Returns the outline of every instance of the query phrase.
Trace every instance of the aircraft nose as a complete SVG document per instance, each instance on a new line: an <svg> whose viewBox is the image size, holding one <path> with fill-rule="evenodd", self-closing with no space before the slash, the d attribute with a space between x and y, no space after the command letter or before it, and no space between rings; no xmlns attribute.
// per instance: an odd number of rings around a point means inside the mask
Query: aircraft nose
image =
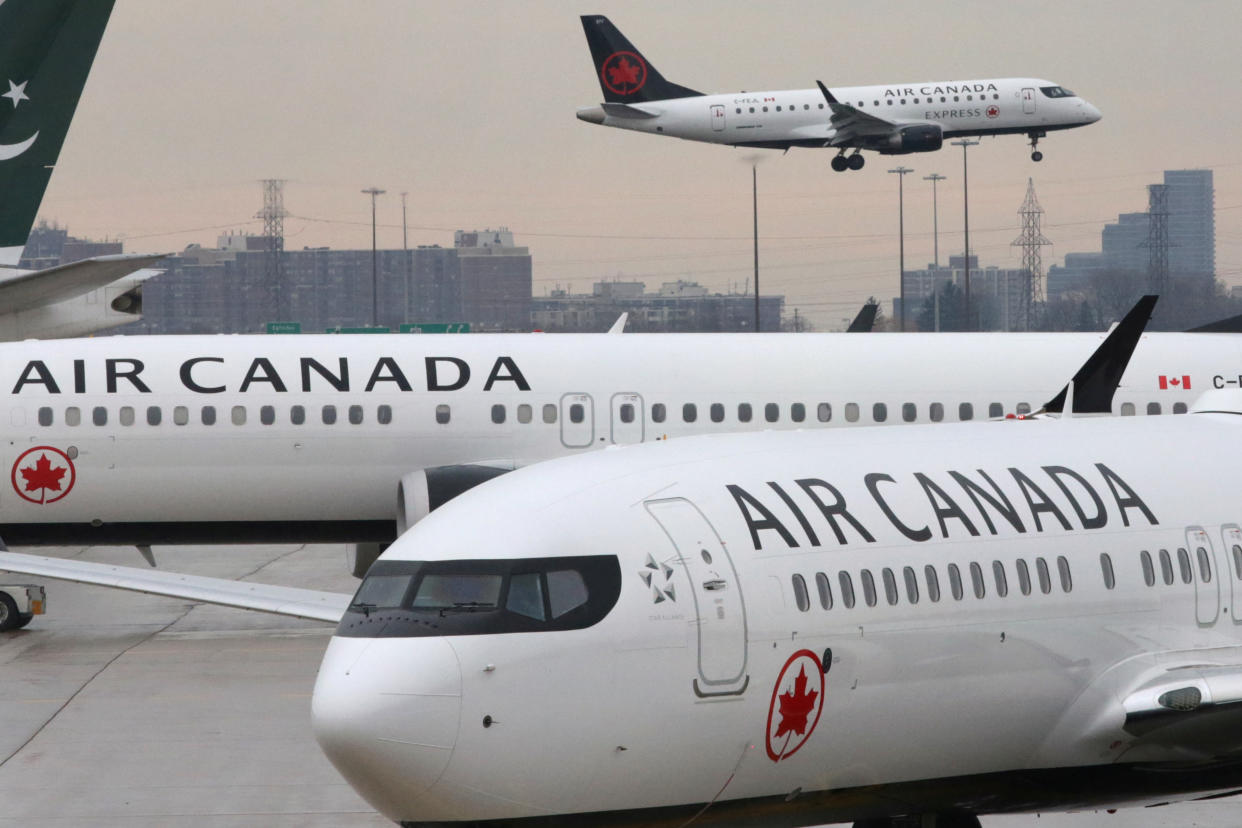
<svg viewBox="0 0 1242 828"><path fill-rule="evenodd" d="M444 638L358 638L335 636L326 651L315 685L312 703L312 723L316 739L329 760L357 792L380 812L397 821L427 811L426 793L446 770L456 742L461 708L462 679L458 660L450 644Z"/></svg>
<svg viewBox="0 0 1242 828"><path fill-rule="evenodd" d="M1094 123L1100 120L1103 114L1093 105L1085 101L1083 101L1082 108L1088 120L1088 123Z"/></svg>
<svg viewBox="0 0 1242 828"><path fill-rule="evenodd" d="M605 119L605 114L602 108L598 106L578 108L576 115L578 119L596 124L603 124Z"/></svg>

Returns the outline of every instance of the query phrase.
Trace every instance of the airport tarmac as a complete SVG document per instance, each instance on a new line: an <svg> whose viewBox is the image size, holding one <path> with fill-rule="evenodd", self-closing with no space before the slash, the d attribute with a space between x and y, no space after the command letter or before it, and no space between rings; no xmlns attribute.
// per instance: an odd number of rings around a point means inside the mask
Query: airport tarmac
<svg viewBox="0 0 1242 828"><path fill-rule="evenodd" d="M338 826L366 828L392 825L367 806L334 771L316 746L309 725L309 701L318 664L331 630L324 624L46 580L50 611L21 632L0 634L0 828L207 826L211 828L281 828L285 826ZM236 546L156 548L159 567L172 571L350 593L357 583L346 571L343 546ZM984 828L1232 828L1242 823L1242 801L1233 799L1118 812L987 817ZM47 554L132 566L145 565L133 547L41 550Z"/></svg>

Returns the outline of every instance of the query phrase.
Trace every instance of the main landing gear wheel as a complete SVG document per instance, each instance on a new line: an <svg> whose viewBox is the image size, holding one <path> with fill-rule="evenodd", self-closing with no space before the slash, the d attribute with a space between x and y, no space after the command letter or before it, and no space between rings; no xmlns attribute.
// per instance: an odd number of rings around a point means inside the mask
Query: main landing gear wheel
<svg viewBox="0 0 1242 828"><path fill-rule="evenodd" d="M843 153L834 157L831 162L832 169L837 172L842 172L850 168L850 162Z"/></svg>
<svg viewBox="0 0 1242 828"><path fill-rule="evenodd" d="M865 157L858 152L848 157L848 168L854 171L861 170L865 163Z"/></svg>

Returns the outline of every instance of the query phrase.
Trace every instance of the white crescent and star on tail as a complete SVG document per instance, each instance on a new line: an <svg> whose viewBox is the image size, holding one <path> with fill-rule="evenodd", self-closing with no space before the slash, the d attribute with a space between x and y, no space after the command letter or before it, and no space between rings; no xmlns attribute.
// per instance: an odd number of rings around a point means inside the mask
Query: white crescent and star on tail
<svg viewBox="0 0 1242 828"><path fill-rule="evenodd" d="M16 158L28 150L38 138L40 132L36 131L32 136L24 141L14 144L0 145L0 161ZM16 110L20 102L31 100L25 92L28 80L16 85L10 78L9 83L9 91L0 95L11 100Z"/></svg>

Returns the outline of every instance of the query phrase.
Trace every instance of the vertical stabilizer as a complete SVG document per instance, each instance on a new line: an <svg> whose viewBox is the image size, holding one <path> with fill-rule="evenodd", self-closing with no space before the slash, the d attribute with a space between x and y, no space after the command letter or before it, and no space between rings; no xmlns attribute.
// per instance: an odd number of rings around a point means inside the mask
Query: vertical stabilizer
<svg viewBox="0 0 1242 828"><path fill-rule="evenodd" d="M612 103L637 103L678 98L701 96L702 93L668 82L656 69L604 15L582 15L581 19L605 102Z"/></svg>

